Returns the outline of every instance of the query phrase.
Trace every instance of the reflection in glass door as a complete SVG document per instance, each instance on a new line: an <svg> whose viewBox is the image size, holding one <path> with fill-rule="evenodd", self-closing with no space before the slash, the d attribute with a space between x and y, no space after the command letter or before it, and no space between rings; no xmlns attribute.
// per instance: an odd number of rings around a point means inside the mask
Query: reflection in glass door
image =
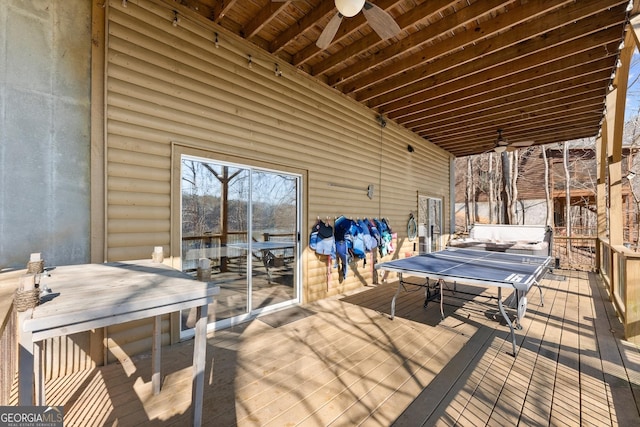
<svg viewBox="0 0 640 427"><path fill-rule="evenodd" d="M419 196L418 201L418 222L419 250L421 254L434 252L442 249L441 239L442 231L442 199L423 196Z"/></svg>
<svg viewBox="0 0 640 427"><path fill-rule="evenodd" d="M219 284L221 291L213 308L210 320L223 324L239 321L261 311L298 302L299 295L297 275L299 215L298 210L299 176L256 169L244 166L227 164L183 155L181 163L181 174L182 270L201 280L207 280ZM182 330L193 328L193 313L182 313Z"/></svg>
<svg viewBox="0 0 640 427"><path fill-rule="evenodd" d="M264 171L254 171L252 175L252 189L251 220L252 230L251 253L252 259L251 284L252 310L259 310L297 298L297 291L294 285L294 269L296 258L297 224L297 177Z"/></svg>

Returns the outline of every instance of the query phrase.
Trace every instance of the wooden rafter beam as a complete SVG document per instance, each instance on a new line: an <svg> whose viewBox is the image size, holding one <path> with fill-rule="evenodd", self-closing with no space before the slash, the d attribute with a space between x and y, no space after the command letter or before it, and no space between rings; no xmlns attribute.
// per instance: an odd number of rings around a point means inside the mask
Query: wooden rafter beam
<svg viewBox="0 0 640 427"><path fill-rule="evenodd" d="M540 67L564 57L598 46L604 46L619 40L619 28L602 29L598 22L598 16L575 23L581 28L558 29L544 35L470 62L464 60L468 54L463 51L458 55L451 55L434 62L421 69L408 72L403 75L406 80L392 78L376 87L358 93L358 100L367 100L367 104L373 108L378 107L431 90L433 77L442 84L459 79L474 81L478 74L493 74L495 78L516 73L528 68ZM584 38L578 39L569 36L583 35L583 31L587 34Z"/></svg>
<svg viewBox="0 0 640 427"><path fill-rule="evenodd" d="M539 111L542 105L565 104L568 98L577 94L583 95L596 92L603 98L605 94L605 88L602 83L611 74L606 70L599 73L599 79L594 81L590 76L575 79L571 81L559 82L545 86L531 89L516 96L510 97L508 93L493 99L488 99L483 103L470 106L463 106L454 110L448 110L444 109L425 116L417 116L404 118L401 122L406 126L414 128L423 124L432 128L439 127L441 123L454 127L462 125L467 117L475 121L475 124L482 124L478 121L503 112L508 112L521 116L534 114Z"/></svg>
<svg viewBox="0 0 640 427"><path fill-rule="evenodd" d="M540 23L540 19L532 21L521 30L513 24L527 23L532 17L548 14L553 16L556 11L567 3L567 0L544 3L544 7L538 2L530 2L523 5L514 7L506 12L488 19L485 15L478 16L478 21L474 31L459 32L453 35L445 37L440 36L437 42L422 46L421 54L401 57L387 65L378 66L375 73L365 73L355 78L342 74L338 76L331 76L331 82L339 77L344 83L336 85L343 93L355 93L357 98L365 98L359 94L369 87L391 79L396 83L406 72L410 72L414 75L424 74L426 68L435 62L455 55L459 65L472 61L487 54L515 46L533 35L542 34L552 28L549 24L555 23L556 28L562 26L565 21L559 18L546 23ZM419 32L425 35L413 35L414 39L420 38L431 39L433 35L430 26ZM377 96L385 91L372 91L372 96ZM434 29L438 28L434 22Z"/></svg>
<svg viewBox="0 0 640 427"><path fill-rule="evenodd" d="M585 138L591 138L597 133L598 127L596 126L582 127L576 126L576 127L566 130L550 132L548 136L544 137L540 136L536 140L536 145L543 145L563 141ZM450 152L455 156L463 156L468 155L470 150L473 150L474 154L477 154L489 151L493 149L494 145L493 143L481 144L476 140L462 144L452 145L447 144L445 149Z"/></svg>
<svg viewBox="0 0 640 427"><path fill-rule="evenodd" d="M333 2L327 1L321 1L310 13L283 32L275 37L269 44L269 51L272 53L277 53L290 42L296 39L302 34L318 23L316 22L327 20L332 12L336 10ZM291 61L293 65L298 65L298 59L294 56Z"/></svg>
<svg viewBox="0 0 640 427"><path fill-rule="evenodd" d="M269 1L253 18L253 19L244 26L241 31L244 37L248 39L252 38L286 7L286 2L273 2Z"/></svg>
<svg viewBox="0 0 640 427"><path fill-rule="evenodd" d="M602 114L602 98L594 95L591 99L576 105L559 104L545 109L531 116L523 116L515 112L511 116L507 115L496 117L492 121L490 117L480 117L476 119L480 124L472 124L456 127L452 124L446 127L432 128L428 125L412 128L417 133L426 133L435 138L445 138L449 141L464 140L479 138L494 138L497 129L504 129L503 124L508 123L508 140L533 140L533 133L541 129L545 131L551 126L558 122L558 115L562 115L563 121L570 121L572 117L578 117L587 121L597 120L597 116Z"/></svg>
<svg viewBox="0 0 640 427"><path fill-rule="evenodd" d="M464 137L481 137L484 129L491 135L499 128L507 129L510 138L512 134L511 126L514 133L519 125L526 124L526 128L532 131L540 128L544 130L544 126L536 124L548 117L553 118L554 114L557 122L559 114L564 120L565 116L560 114L564 109L569 115L571 111L583 111L602 112L603 92L600 88L574 95L570 93L560 100L547 99L537 103L535 110L530 114L522 114L518 109L504 110L496 110L491 114L483 114L475 116L470 115L465 117L461 117L458 123L458 129L454 130L455 120L442 121L433 125L423 124L410 128L417 132L429 131L433 135L439 135L451 140L457 135Z"/></svg>
<svg viewBox="0 0 640 427"><path fill-rule="evenodd" d="M214 22L219 23L225 16L227 12L233 8L236 4L238 0L220 0L214 2L213 11L213 16L208 17Z"/></svg>
<svg viewBox="0 0 640 427"><path fill-rule="evenodd" d="M397 109L393 104L385 106L384 112L389 118L410 121L415 117L422 117L429 116L440 109L445 108L449 111L455 111L462 108L471 107L477 108L488 99L494 99L524 93L538 86L546 86L559 82L573 80L576 76L593 74L601 71L611 73L611 58L614 52L609 53L599 45L590 50L547 64L543 67L532 67L517 73L492 79L485 75L480 76L471 82L462 80L457 80L448 85L442 85L429 92L429 97L419 96L407 99L407 103L398 103ZM615 49L615 42L610 45L611 49Z"/></svg>
<svg viewBox="0 0 640 427"><path fill-rule="evenodd" d="M546 135L551 129L561 123L574 123L579 120L586 123L598 117L598 112L595 105L584 105L568 110L562 121L554 120L551 115L542 115L540 122L534 118L524 119L514 125L513 130L510 128L508 140L513 142L526 141L533 141L537 142L536 135L542 134ZM416 133L427 135L429 138L444 144L453 144L462 143L467 141L480 140L495 142L496 132L499 127L489 126L477 128L477 134L472 133L456 133L451 135L426 128L420 130L416 130Z"/></svg>

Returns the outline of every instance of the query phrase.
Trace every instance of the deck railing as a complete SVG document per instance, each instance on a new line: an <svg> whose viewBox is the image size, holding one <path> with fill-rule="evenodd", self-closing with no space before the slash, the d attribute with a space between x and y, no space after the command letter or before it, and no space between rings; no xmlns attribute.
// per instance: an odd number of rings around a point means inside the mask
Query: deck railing
<svg viewBox="0 0 640 427"><path fill-rule="evenodd" d="M554 235L553 239L552 256L556 258L558 267L571 270L594 271L596 268L596 250L597 238L593 236L587 235L567 237Z"/></svg>
<svg viewBox="0 0 640 427"><path fill-rule="evenodd" d="M640 344L640 252L636 252L624 245L617 246L611 245L606 239L598 239L596 264L602 278L609 292L609 297L616 309L617 313L624 325L626 339L636 344Z"/></svg>
<svg viewBox="0 0 640 427"><path fill-rule="evenodd" d="M2 366L0 369L0 406L5 406L9 405L11 389L14 378L17 371L18 346L17 341L17 321L13 304L4 304L0 310L0 360L2 360Z"/></svg>

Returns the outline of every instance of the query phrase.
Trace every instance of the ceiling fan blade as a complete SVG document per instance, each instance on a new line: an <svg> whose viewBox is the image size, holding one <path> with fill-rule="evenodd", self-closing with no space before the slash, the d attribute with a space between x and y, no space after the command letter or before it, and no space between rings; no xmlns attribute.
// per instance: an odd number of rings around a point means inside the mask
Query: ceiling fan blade
<svg viewBox="0 0 640 427"><path fill-rule="evenodd" d="M379 7L366 1L362 11L369 24L376 33L384 40L395 36L401 32L401 29L390 14Z"/></svg>
<svg viewBox="0 0 640 427"><path fill-rule="evenodd" d="M330 45L338 30L342 20L342 15L338 12L329 22L320 35L316 43L317 47L321 49L326 49Z"/></svg>
<svg viewBox="0 0 640 427"><path fill-rule="evenodd" d="M514 147L526 147L530 146L536 142L531 140L529 141L522 141L514 142L511 144L510 145Z"/></svg>

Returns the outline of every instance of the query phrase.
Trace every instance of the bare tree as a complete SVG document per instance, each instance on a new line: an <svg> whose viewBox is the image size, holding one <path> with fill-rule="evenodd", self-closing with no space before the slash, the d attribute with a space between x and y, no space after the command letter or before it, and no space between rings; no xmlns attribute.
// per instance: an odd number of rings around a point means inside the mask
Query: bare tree
<svg viewBox="0 0 640 427"><path fill-rule="evenodd" d="M488 152L488 194L489 216L489 222L492 224L496 223L496 195L495 186L496 182L494 177L493 166L494 159L493 152Z"/></svg>
<svg viewBox="0 0 640 427"><path fill-rule="evenodd" d="M546 148L541 146L542 151L542 155L544 163L544 177L545 193L547 210L546 221L546 225L553 228L554 224L554 216L553 201L551 197L550 186L550 170L548 161L547 157Z"/></svg>
<svg viewBox="0 0 640 427"><path fill-rule="evenodd" d="M509 182L511 189L511 198L509 208L510 224L517 224L518 222L517 212L518 194L517 182L519 174L519 150L516 150L510 153L512 170L511 171L511 178Z"/></svg>
<svg viewBox="0 0 640 427"><path fill-rule="evenodd" d="M517 159L517 151L511 152L506 151L501 153L502 167L502 205L503 219L505 224L517 224L516 210L517 202L517 178L518 174Z"/></svg>
<svg viewBox="0 0 640 427"><path fill-rule="evenodd" d="M472 164L473 159L471 155L466 158L467 170L465 184L466 182L465 203L465 231L468 231L471 225L475 220L475 214L473 219L471 216L475 210L473 204L474 204L473 200L475 192L473 183Z"/></svg>
<svg viewBox="0 0 640 427"><path fill-rule="evenodd" d="M565 179L565 222L567 242L567 248L572 248L571 238L572 234L571 219L571 177L569 167L569 142L563 142L563 167ZM572 259L572 250L568 250L566 251L568 261L571 265Z"/></svg>

